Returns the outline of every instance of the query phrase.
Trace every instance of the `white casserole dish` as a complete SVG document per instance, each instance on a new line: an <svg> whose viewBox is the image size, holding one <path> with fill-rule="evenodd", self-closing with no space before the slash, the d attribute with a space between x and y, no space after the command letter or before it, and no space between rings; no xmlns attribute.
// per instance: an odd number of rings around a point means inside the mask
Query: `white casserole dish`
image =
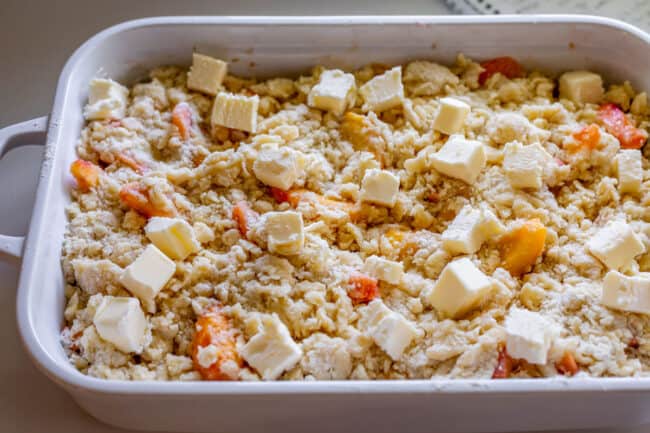
<svg viewBox="0 0 650 433"><path fill-rule="evenodd" d="M451 64L459 51L477 60L509 54L530 67L556 73L560 69L588 68L602 73L606 79L629 79L638 89L650 91L650 36L626 24L602 18L570 16L418 17L321 17L315 18L221 17L175 17L138 20L115 26L93 37L72 55L61 75L51 116L0 129L0 153L47 130L46 149L29 233L24 242L22 238L0 236L0 255L22 258L17 308L20 332L27 349L37 366L68 391L87 412L108 424L137 429L176 431L237 431L274 428L291 431L340 429L374 431L499 431L618 426L650 422L650 378L588 379L384 381L235 383L231 382L170 383L107 381L84 376L70 365L59 342L64 300L60 256L66 221L63 208L69 203L68 167L75 156L74 146L83 124L82 109L91 77L104 74L125 83L132 82L156 65L188 63L193 49L233 61L233 73L259 75L296 74L318 64L351 68L373 61L389 63L424 58Z"/></svg>

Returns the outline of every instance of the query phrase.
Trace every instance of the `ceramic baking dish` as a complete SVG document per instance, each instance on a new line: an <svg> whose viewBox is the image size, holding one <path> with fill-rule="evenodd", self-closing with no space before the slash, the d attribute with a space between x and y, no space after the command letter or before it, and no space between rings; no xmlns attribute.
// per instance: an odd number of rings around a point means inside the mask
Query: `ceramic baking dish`
<svg viewBox="0 0 650 433"><path fill-rule="evenodd" d="M177 17L146 19L121 24L97 34L75 52L62 70L50 119L40 118L0 130L0 152L32 140L47 131L46 148L30 229L26 239L0 236L0 252L6 257L23 257L17 307L19 327L26 349L43 372L69 392L82 408L102 421L123 427L164 431L240 431L244 430L317 431L335 428L379 432L404 431L497 431L617 426L650 422L650 378L596 379L355 381L339 382L232 382L168 383L109 381L86 377L69 365L59 341L64 299L60 252L66 221L63 208L69 203L68 167L75 156L74 146L83 124L82 111L91 77L106 75L125 83L134 82L156 65L188 63L193 49L229 60L234 73L247 75L298 74L317 64L349 68L375 61L389 63L421 58L451 63L459 51L477 60L503 55L515 56L527 66L553 72L564 69L587 68L601 72L606 79L628 79L639 89L650 90L650 36L624 23L595 17L573 16L417 17L311 17L279 18L257 17Z"/></svg>

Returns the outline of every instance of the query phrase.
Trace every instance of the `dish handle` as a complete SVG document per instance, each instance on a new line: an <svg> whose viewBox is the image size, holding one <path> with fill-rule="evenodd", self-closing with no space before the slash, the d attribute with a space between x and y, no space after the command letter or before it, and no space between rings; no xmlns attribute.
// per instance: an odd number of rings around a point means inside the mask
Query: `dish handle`
<svg viewBox="0 0 650 433"><path fill-rule="evenodd" d="M48 122L48 116L41 117L19 123L0 129L0 158L10 150L24 145L45 144L45 138ZM0 234L0 260L19 260L22 255L24 240L24 236L11 236Z"/></svg>

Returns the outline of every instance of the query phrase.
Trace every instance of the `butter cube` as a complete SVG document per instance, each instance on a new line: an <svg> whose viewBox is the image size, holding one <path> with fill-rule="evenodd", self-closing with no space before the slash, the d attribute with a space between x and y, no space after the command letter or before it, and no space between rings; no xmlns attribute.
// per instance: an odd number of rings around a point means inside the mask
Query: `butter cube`
<svg viewBox="0 0 650 433"><path fill-rule="evenodd" d="M389 207L393 207L396 202L400 184L399 178L387 170L375 169L368 169L365 173L362 183L360 197L361 201L377 204Z"/></svg>
<svg viewBox="0 0 650 433"><path fill-rule="evenodd" d="M197 240L192 227L184 220L177 218L151 217L145 227L145 234L154 245L169 257L176 260L184 260L187 256L200 250L200 244Z"/></svg>
<svg viewBox="0 0 650 433"><path fill-rule="evenodd" d="M467 116L471 110L470 106L466 103L455 98L449 97L445 97L440 100L440 107L433 124L433 129L448 135L458 132L462 127Z"/></svg>
<svg viewBox="0 0 650 433"><path fill-rule="evenodd" d="M262 330L253 336L241 349L241 354L250 366L260 373L261 377L265 380L275 380L285 371L293 368L302 356L302 349L293 340L286 326L274 315L265 315L262 320Z"/></svg>
<svg viewBox="0 0 650 433"><path fill-rule="evenodd" d="M467 140L463 137L459 135L452 135L441 149L436 153L430 156L431 162L435 169L441 173L450 177L462 180L469 184L473 184L480 174L486 163L486 155L483 144L479 141Z"/></svg>
<svg viewBox="0 0 650 433"><path fill-rule="evenodd" d="M650 314L650 273L643 272L633 276L627 276L615 271L609 271L606 275L603 282L602 291L601 303L608 307L619 310L637 313Z"/></svg>
<svg viewBox="0 0 650 433"><path fill-rule="evenodd" d="M402 279L404 275L403 264L398 262L397 262L373 255L367 258L364 264L364 272L369 275L377 279L387 282L387 283L396 285L402 282Z"/></svg>
<svg viewBox="0 0 650 433"><path fill-rule="evenodd" d="M209 56L197 53L193 53L193 63L187 75L187 87L189 89L205 93L211 95L216 95L220 88L223 80L227 72L227 63L221 60L216 59Z"/></svg>
<svg viewBox="0 0 650 433"><path fill-rule="evenodd" d="M326 111L330 111L337 115L343 114L347 107L353 104L354 100L355 79L353 75L337 69L335 70L327 70L322 72L320 78L319 83L312 88L308 96L308 106Z"/></svg>
<svg viewBox="0 0 650 433"><path fill-rule="evenodd" d="M574 102L581 103L590 103L595 104L601 101L604 94L602 78L598 74L587 71L571 71L561 75L559 79L559 94L561 99L568 99Z"/></svg>
<svg viewBox="0 0 650 433"><path fill-rule="evenodd" d="M598 231L586 244L587 250L609 268L617 270L629 264L633 261L636 256L645 252L645 247L637 235L626 222L617 220L610 222Z"/></svg>
<svg viewBox="0 0 650 433"><path fill-rule="evenodd" d="M112 80L108 79L94 79L90 82L88 102L84 109L84 116L86 120L122 119L125 115L129 92L127 88Z"/></svg>
<svg viewBox="0 0 650 433"><path fill-rule="evenodd" d="M259 102L259 97L255 95L251 97L221 92L216 97L213 106L211 117L211 121L212 125L218 125L230 128L255 133L257 124L257 114Z"/></svg>
<svg viewBox="0 0 650 433"><path fill-rule="evenodd" d="M176 269L176 264L164 254L155 246L150 244L145 249L136 260L123 270L120 281L126 288L130 292L141 300L147 312L153 313L156 311L155 298L158 293L172 277Z"/></svg>
<svg viewBox="0 0 650 433"><path fill-rule="evenodd" d="M285 255L294 255L300 253L304 244L304 231L302 214L294 211L286 211L282 212L269 212L265 214L265 225L268 235L268 248L271 253Z"/></svg>
<svg viewBox="0 0 650 433"><path fill-rule="evenodd" d="M97 309L93 319L93 323L100 337L105 340L111 343L123 352L128 353L134 352L137 353L141 352L143 347L147 325L147 321L143 312L137 299L129 297L121 297L105 296Z"/></svg>
<svg viewBox="0 0 650 433"><path fill-rule="evenodd" d="M489 278L483 273L467 258L461 258L447 264L433 287L427 295L428 301L441 315L455 319L462 316L483 302L491 290L492 284Z"/></svg>
<svg viewBox="0 0 650 433"><path fill-rule="evenodd" d="M381 112L392 108L401 105L404 97L404 91L402 81L402 77L401 66L396 66L383 74L373 78L360 87L359 92L363 97L365 102L362 108L365 111Z"/></svg>
<svg viewBox="0 0 650 433"><path fill-rule="evenodd" d="M625 193L636 194L640 192L643 179L642 157L640 150L630 149L621 149L615 157L615 163L618 179L618 188L621 193Z"/></svg>
<svg viewBox="0 0 650 433"><path fill-rule="evenodd" d="M505 145L504 152L503 168L510 183L513 188L521 188L540 189L543 185L544 168L553 158L538 142L530 145L523 145L518 142L510 142Z"/></svg>
<svg viewBox="0 0 650 433"><path fill-rule="evenodd" d="M506 350L511 357L518 359L523 359L533 364L546 364L549 350L552 344L555 333L554 325L538 313L518 308L512 308L505 320L506 340Z"/></svg>
<svg viewBox="0 0 650 433"><path fill-rule="evenodd" d="M298 177L298 162L294 151L285 147L277 149L269 148L260 151L253 165L253 171L258 180L267 185L285 190L289 190Z"/></svg>
<svg viewBox="0 0 650 433"><path fill-rule="evenodd" d="M441 236L443 248L452 254L472 254L478 251L483 243L494 236L503 233L505 229L503 225L490 209L486 207L480 207L476 208L470 205L465 205Z"/></svg>
<svg viewBox="0 0 650 433"><path fill-rule="evenodd" d="M406 349L417 335L417 329L413 323L404 318L401 314L391 311L378 321L377 325L370 329L369 334L376 344L389 355L389 357L395 361L399 360Z"/></svg>

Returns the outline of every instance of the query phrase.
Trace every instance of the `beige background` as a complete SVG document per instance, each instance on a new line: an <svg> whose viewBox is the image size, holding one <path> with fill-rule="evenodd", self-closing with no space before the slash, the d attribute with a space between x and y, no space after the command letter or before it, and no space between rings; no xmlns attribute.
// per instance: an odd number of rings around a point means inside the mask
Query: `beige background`
<svg viewBox="0 0 650 433"><path fill-rule="evenodd" d="M251 0L169 1L117 0L99 1L83 0L33 1L0 0L0 127L16 122L47 114L53 98L59 73L68 56L86 39L103 28L128 19L158 15L195 15L368 14L438 14L449 13L439 0L376 0L372 1L348 0ZM99 423L81 411L68 396L37 371L31 364L21 346L15 323L15 293L18 275L15 267L0 262L0 339L3 349L0 362L0 433L90 433L125 432ZM10 151L0 162L0 234L23 234L27 227L41 154L38 145ZM619 433L648 433L650 426L632 429L607 431Z"/></svg>

